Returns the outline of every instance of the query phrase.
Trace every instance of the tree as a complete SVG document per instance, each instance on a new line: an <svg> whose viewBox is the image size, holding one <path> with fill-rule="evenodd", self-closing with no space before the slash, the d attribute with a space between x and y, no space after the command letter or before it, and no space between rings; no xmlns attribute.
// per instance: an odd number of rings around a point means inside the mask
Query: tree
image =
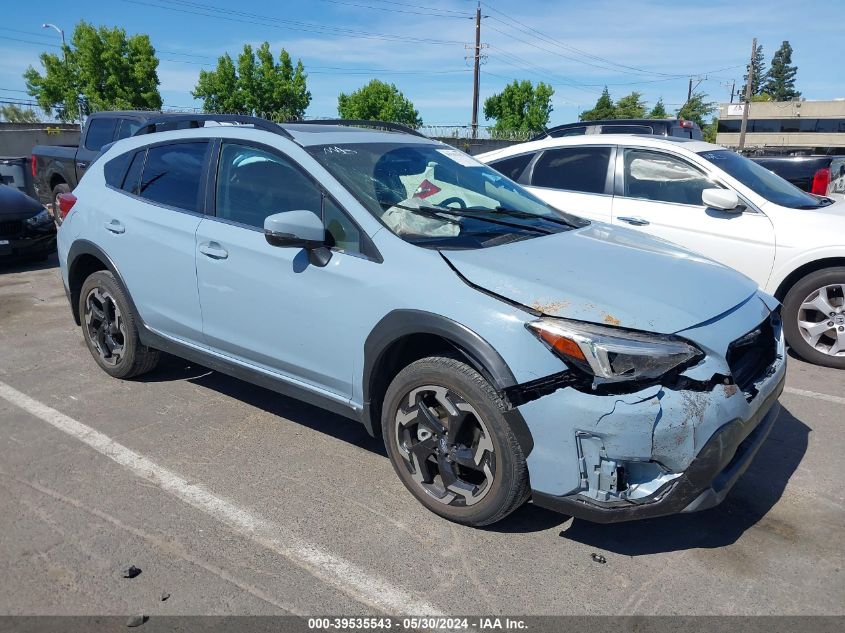
<svg viewBox="0 0 845 633"><path fill-rule="evenodd" d="M485 100L483 112L486 120L495 119L493 130L494 134L516 131L539 133L546 129L553 108L551 100L555 90L549 85L540 81L535 87L530 80L514 81L506 86L501 93L493 95Z"/></svg>
<svg viewBox="0 0 845 633"><path fill-rule="evenodd" d="M645 117L646 113L646 105L642 98L642 93L634 91L618 100L615 107L615 116L612 118L621 119L637 119Z"/></svg>
<svg viewBox="0 0 845 633"><path fill-rule="evenodd" d="M665 105L661 96L657 102L649 113L647 118L658 119L668 118L668 113L665 108Z"/></svg>
<svg viewBox="0 0 845 633"><path fill-rule="evenodd" d="M593 108L582 112L579 117L581 121L586 121L608 119L614 119L616 113L615 106L609 92L606 86Z"/></svg>
<svg viewBox="0 0 845 633"><path fill-rule="evenodd" d="M422 121L412 102L393 84L388 84L373 78L369 83L349 94L341 93L338 97L338 112L340 117L350 119L367 119L404 124L416 128L422 126Z"/></svg>
<svg viewBox="0 0 845 633"><path fill-rule="evenodd" d="M716 143L716 138L718 131L718 124L719 120L718 117L713 117L710 123L702 128L703 140L710 143Z"/></svg>
<svg viewBox="0 0 845 633"><path fill-rule="evenodd" d="M311 94L307 89L307 75L300 59L294 65L288 52L282 48L277 63L274 59L269 43L265 41L255 52L249 44L245 44L236 65L228 53L219 58L216 69L211 71L200 70L199 79L192 93L194 97L203 100L203 111L209 113L229 113L255 115L279 121L297 120L302 118L311 101Z"/></svg>
<svg viewBox="0 0 845 633"><path fill-rule="evenodd" d="M762 44L758 44L755 50L752 63L747 66L747 71L743 78L744 83L740 89L739 95L740 101L744 101L746 93L746 86L748 82L748 73L749 67L753 68L753 75L751 85L751 95L757 95L761 93L766 73L764 65L765 64Z"/></svg>
<svg viewBox="0 0 845 633"><path fill-rule="evenodd" d="M677 112L677 116L682 119L694 121L703 129L705 128L705 118L713 112L716 108L715 102L705 101L708 95L702 92L695 92L687 102Z"/></svg>
<svg viewBox="0 0 845 633"><path fill-rule="evenodd" d="M0 106L0 117L10 123L36 123L40 122L40 119L35 111L30 108L22 108L14 104L10 104L5 106Z"/></svg>
<svg viewBox="0 0 845 633"><path fill-rule="evenodd" d="M792 55L793 49L788 41L783 41L781 46L773 55L770 68L762 92L770 95L773 101L787 101L800 97L801 93L795 89L795 83L797 72L797 66L792 65Z"/></svg>
<svg viewBox="0 0 845 633"><path fill-rule="evenodd" d="M122 28L95 27L83 21L76 25L69 45L63 47L61 56L50 53L42 53L40 58L44 71L43 75L30 65L24 73L28 92L48 115L55 114L61 121L75 121L82 115L99 110L130 109L160 109L162 102L158 88L159 82L157 74L158 60L148 35L135 35L128 37Z"/></svg>

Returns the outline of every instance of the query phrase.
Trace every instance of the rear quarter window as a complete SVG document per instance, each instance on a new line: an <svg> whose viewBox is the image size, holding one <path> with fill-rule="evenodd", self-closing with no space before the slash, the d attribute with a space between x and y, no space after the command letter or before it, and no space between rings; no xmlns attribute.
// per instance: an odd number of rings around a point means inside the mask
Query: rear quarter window
<svg viewBox="0 0 845 633"><path fill-rule="evenodd" d="M605 193L611 151L611 147L573 147L545 151L535 164L531 180L533 186L588 193Z"/></svg>
<svg viewBox="0 0 845 633"><path fill-rule="evenodd" d="M133 156L132 152L119 155L107 162L104 166L104 176L107 185L117 188L121 188L128 167Z"/></svg>

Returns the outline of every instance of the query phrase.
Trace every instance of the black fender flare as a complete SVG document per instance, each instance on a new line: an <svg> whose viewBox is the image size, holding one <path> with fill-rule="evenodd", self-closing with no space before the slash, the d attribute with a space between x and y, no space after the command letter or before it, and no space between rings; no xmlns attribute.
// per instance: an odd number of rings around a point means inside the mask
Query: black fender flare
<svg viewBox="0 0 845 633"><path fill-rule="evenodd" d="M373 407L372 396L373 375L377 372L386 352L392 344L406 336L420 334L427 334L439 336L457 348L475 369L481 373L506 400L505 390L518 384L509 366L491 344L474 331L462 324L439 314L413 309L398 309L387 314L373 327L364 344L364 362L362 380L363 404L362 421L370 434L377 436L382 423L376 414L381 405ZM505 414L527 457L533 447L533 441L524 419L516 408L510 408Z"/></svg>
<svg viewBox="0 0 845 633"><path fill-rule="evenodd" d="M80 239L74 241L69 250L67 258L68 278L69 282L74 279L80 259L83 255L90 255L101 261L109 272L113 275L123 291L130 304L132 310L138 320L142 323L138 311L123 279L112 259L105 251L95 244L87 240ZM81 326L81 317L79 313L79 289L67 288L68 297L76 324Z"/></svg>

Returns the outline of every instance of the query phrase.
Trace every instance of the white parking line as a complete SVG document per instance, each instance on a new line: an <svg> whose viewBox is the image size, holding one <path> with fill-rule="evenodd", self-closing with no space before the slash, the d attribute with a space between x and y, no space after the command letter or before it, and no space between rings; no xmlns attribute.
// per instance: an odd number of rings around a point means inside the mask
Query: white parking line
<svg viewBox="0 0 845 633"><path fill-rule="evenodd" d="M845 404L845 397L836 396L805 390L788 387L785 387L783 391L785 393L811 398L838 404Z"/></svg>
<svg viewBox="0 0 845 633"><path fill-rule="evenodd" d="M40 402L0 381L0 397L67 434L75 438L173 496L214 518L257 543L281 555L323 581L370 607L391 614L440 615L439 610L389 582L365 571L355 565L296 536L279 524L264 519L223 499L111 439L98 431Z"/></svg>

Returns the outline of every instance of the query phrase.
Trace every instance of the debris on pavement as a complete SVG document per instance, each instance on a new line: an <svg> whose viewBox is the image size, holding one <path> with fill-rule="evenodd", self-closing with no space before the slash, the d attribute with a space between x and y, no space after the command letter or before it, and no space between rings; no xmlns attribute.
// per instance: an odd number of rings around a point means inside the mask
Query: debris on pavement
<svg viewBox="0 0 845 633"><path fill-rule="evenodd" d="M170 595L170 593L166 592L162 592L159 600L163 602L169 599Z"/></svg>
<svg viewBox="0 0 845 633"><path fill-rule="evenodd" d="M134 578L141 574L142 570L133 565L123 570L123 578Z"/></svg>
<svg viewBox="0 0 845 633"><path fill-rule="evenodd" d="M126 626L131 628L140 626L144 624L149 619L147 615L136 615L130 616L126 624Z"/></svg>
<svg viewBox="0 0 845 633"><path fill-rule="evenodd" d="M596 562L601 564L605 564L607 562L606 558L602 555L594 552L595 553L591 553L591 559Z"/></svg>

